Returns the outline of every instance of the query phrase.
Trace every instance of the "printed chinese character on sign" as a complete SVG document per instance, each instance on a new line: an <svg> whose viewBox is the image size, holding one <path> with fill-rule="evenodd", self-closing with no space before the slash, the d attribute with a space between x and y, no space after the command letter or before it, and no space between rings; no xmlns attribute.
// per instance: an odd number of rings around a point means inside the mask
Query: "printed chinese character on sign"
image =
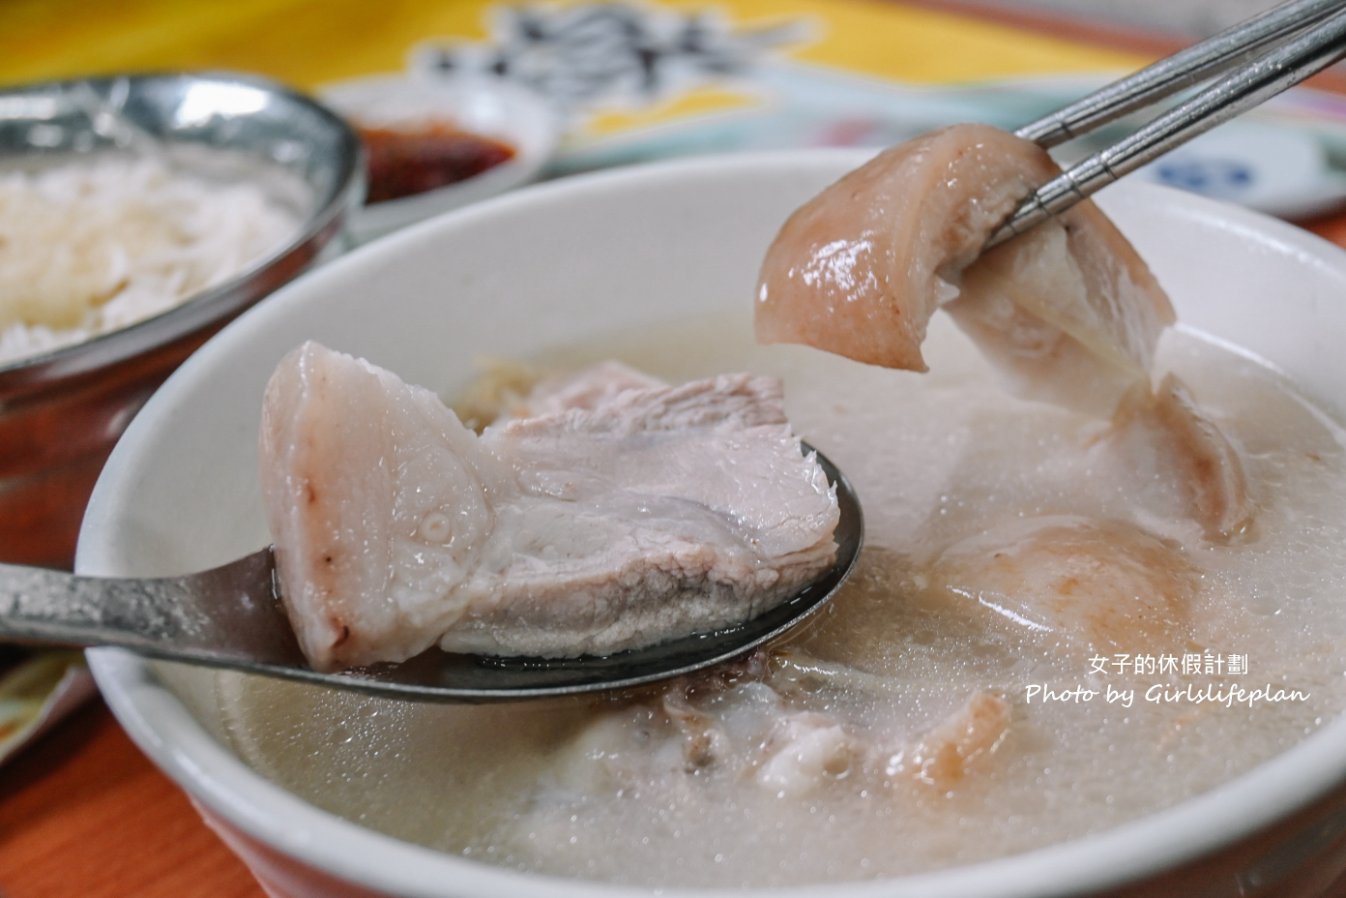
<svg viewBox="0 0 1346 898"><path fill-rule="evenodd" d="M773 53L814 39L813 28L806 20L781 20L738 28L719 12L671 10L641 2L593 2L562 5L502 4L495 8L490 25L491 40L480 44L448 39L432 39L416 46L411 53L412 71L429 75L484 74L521 82L567 110L624 100L637 107L695 85L744 74Z"/></svg>
<svg viewBox="0 0 1346 898"><path fill-rule="evenodd" d="M1179 662L1177 656L1170 654L1162 654L1158 660L1158 673L1163 674L1171 674L1178 672Z"/></svg>
<svg viewBox="0 0 1346 898"><path fill-rule="evenodd" d="M1158 660L1155 655L1143 654L1139 654L1134 657L1133 662L1134 672L1138 675L1153 675L1157 673L1158 669Z"/></svg>
<svg viewBox="0 0 1346 898"><path fill-rule="evenodd" d="M1247 654L1229 654L1225 656L1225 669L1227 674L1232 675L1246 675L1248 672L1248 658Z"/></svg>
<svg viewBox="0 0 1346 898"><path fill-rule="evenodd" d="M1203 657L1203 673L1210 675L1219 675L1223 673L1224 665L1224 660L1223 656L1207 650Z"/></svg>
<svg viewBox="0 0 1346 898"><path fill-rule="evenodd" d="M1123 653L1115 653L1111 663L1115 672L1122 674L1127 673L1130 665L1131 655Z"/></svg>
<svg viewBox="0 0 1346 898"><path fill-rule="evenodd" d="M1182 660L1182 673L1185 675L1196 675L1201 673L1202 667L1202 655L1198 653L1184 653Z"/></svg>
<svg viewBox="0 0 1346 898"><path fill-rule="evenodd" d="M1089 672L1091 674L1107 673L1108 658L1100 655L1094 655L1089 660L1090 667Z"/></svg>

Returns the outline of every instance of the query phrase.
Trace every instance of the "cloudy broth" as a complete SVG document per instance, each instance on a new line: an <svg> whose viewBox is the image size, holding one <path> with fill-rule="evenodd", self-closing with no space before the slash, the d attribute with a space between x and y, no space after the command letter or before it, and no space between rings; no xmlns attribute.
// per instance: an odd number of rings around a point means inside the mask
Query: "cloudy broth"
<svg viewBox="0 0 1346 898"><path fill-rule="evenodd" d="M490 707L421 706L221 672L217 684L234 748L258 771L320 807L402 839L494 864L552 874L648 885L753 885L850 880L926 871L1013 854L1115 826L1209 789L1293 745L1346 705L1341 644L1346 626L1346 453L1341 432L1265 366L1185 332L1167 334L1157 367L1177 372L1243 450L1257 516L1250 531L1224 545L1209 540L1187 513L1173 479L1118 450L1101 421L1007 396L972 344L939 317L931 330L927 375L876 369L800 347L755 347L747 319L726 315L661 329L658 339L621 334L544 360L569 365L613 356L671 381L738 369L781 375L794 428L836 462L855 483L866 513L866 547L857 572L821 619L788 644L723 672L641 695ZM1046 600L1032 564L1067 553L1070 576L1053 580ZM998 602L1023 581L1024 603ZM1122 612L1099 617L1098 602Z"/></svg>

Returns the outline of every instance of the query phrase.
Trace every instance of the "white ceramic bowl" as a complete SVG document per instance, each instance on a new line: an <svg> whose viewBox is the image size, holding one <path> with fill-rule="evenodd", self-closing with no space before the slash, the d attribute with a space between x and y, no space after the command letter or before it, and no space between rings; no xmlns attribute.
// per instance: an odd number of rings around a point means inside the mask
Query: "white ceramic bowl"
<svg viewBox="0 0 1346 898"><path fill-rule="evenodd" d="M560 134L560 119L542 97L503 79L480 76L418 76L388 75L349 80L329 85L320 92L320 99L358 126L397 128L433 122L448 122L466 131L501 141L515 148L515 156L473 177L426 192L363 206L352 218L351 231L360 242L532 181L554 153Z"/></svg>
<svg viewBox="0 0 1346 898"><path fill-rule="evenodd" d="M254 445L263 383L276 360L303 338L316 338L394 369L407 379L441 390L469 379L475 353L516 358L590 334L647 327L751 300L758 261L778 225L795 205L863 158L850 152L705 160L633 169L531 189L434 220L363 248L303 278L233 324L184 364L131 425L102 474L83 528L77 568L91 574L165 574L202 568L251 551L266 540L256 481ZM793 890L793 896L861 896L1228 895L1312 896L1346 866L1346 720L1337 720L1286 754L1205 795L1102 834L1007 859L920 877ZM318 810L253 773L225 747L209 672L147 663L123 651L92 652L95 675L115 713L143 750L191 795L209 821L276 895L516 896L643 895L649 893L513 873L394 841ZM1188 323L1245 346L1283 368L1332 414L1346 418L1346 253L1267 218L1160 188L1122 186L1105 193L1104 204L1152 263Z"/></svg>

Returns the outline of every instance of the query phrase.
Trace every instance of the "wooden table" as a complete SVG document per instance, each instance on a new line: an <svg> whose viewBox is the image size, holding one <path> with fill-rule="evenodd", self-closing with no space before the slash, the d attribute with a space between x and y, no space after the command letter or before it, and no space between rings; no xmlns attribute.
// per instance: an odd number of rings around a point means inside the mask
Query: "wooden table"
<svg viewBox="0 0 1346 898"><path fill-rule="evenodd" d="M183 793L155 769L126 736L102 702L93 702L0 769L0 896L14 898L266 898L243 864L204 826Z"/></svg>
<svg viewBox="0 0 1346 898"><path fill-rule="evenodd" d="M0 770L0 898L265 898L247 870L201 822L185 796L138 752L101 702L93 702ZM1055 34L1157 55L1175 49L1173 41L1140 34L1125 34L1058 19L1049 24ZM1301 224L1328 239L1346 247L1346 216L1346 212ZM975 1L911 0L910 6L974 9ZM1338 73L1316 80L1317 86L1341 90L1346 80ZM1044 20L1012 16L1006 21L1042 28ZM1324 896L1346 896L1345 879Z"/></svg>

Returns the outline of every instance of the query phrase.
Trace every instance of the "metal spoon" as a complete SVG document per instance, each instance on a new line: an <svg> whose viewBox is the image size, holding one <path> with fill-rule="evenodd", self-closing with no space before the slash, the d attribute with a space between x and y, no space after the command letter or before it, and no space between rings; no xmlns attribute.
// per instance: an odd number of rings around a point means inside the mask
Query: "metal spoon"
<svg viewBox="0 0 1346 898"><path fill-rule="evenodd" d="M510 658L442 653L435 648L406 662L324 674L308 668L277 596L273 551L269 547L221 567L181 577L149 579L84 577L60 571L0 564L0 637L74 646L120 646L151 657L227 668L363 692L419 700L481 702L547 697L637 686L682 675L738 656L793 629L834 595L850 573L861 547L863 527L860 505L851 485L834 465L819 453L818 460L837 491L841 516L835 535L839 550L834 564L795 596L758 617L731 628L683 637L642 649L568 659Z"/></svg>

